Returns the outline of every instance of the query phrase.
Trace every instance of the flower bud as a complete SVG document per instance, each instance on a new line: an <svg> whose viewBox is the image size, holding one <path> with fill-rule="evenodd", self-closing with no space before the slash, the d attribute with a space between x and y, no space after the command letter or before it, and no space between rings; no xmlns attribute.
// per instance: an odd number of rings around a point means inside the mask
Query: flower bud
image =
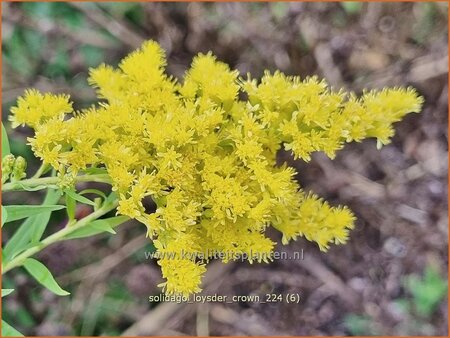
<svg viewBox="0 0 450 338"><path fill-rule="evenodd" d="M26 173L25 171L27 167L27 163L25 159L21 156L18 156L15 161L14 164L14 166L12 172L12 176L11 180L13 181L17 181L22 179L26 177Z"/></svg>
<svg viewBox="0 0 450 338"><path fill-rule="evenodd" d="M71 173L59 172L57 175L57 176L59 180L57 184L60 189L64 190L73 188L75 184L75 178Z"/></svg>
<svg viewBox="0 0 450 338"><path fill-rule="evenodd" d="M14 167L15 159L14 155L10 154L7 154L2 160L2 183L4 183L8 180L11 173L12 172Z"/></svg>

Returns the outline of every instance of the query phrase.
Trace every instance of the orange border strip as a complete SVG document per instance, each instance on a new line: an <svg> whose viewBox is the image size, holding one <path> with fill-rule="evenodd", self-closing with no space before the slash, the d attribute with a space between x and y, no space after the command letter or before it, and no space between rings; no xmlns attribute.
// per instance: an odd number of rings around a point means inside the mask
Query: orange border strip
<svg viewBox="0 0 450 338"><path fill-rule="evenodd" d="M244 1L208 0L198 0L194 1L182 0L177 1L173 0L165 0L159 1L147 0L149 1L141 0L132 1L126 0L120 0L110 1L106 0L88 1L76 1L70 0L64 2L165 2L169 3L174 2L225 2L303 2L344 2L339 0L304 1L293 1L283 0L277 1L269 0L271 1L251 0ZM448 8L447 19L450 17L450 0L437 0L433 1L427 0L423 1L411 0L394 0L396 1L382 0L375 1L369 0L363 0L361 1L351 1L354 2L446 2L449 4ZM62 2L57 0L46 0L42 1L28 0L0 0L0 17L2 17L2 2ZM447 262L447 275L450 271L450 262L448 258L450 254L449 246L450 240L450 233L449 231L447 240L448 251ZM1 72L0 75L0 100L2 103L3 81ZM448 22L447 20L447 37L448 37L447 46L449 51L450 40ZM447 192L449 191L450 183L450 174L448 171L447 178ZM447 333L450 334L450 324L447 316ZM447 297L448 313L450 313L450 304ZM2 314L2 300L0 300L0 314ZM3 110L0 106L0 117L3 117ZM450 73L448 73L448 80L447 85L450 85ZM447 125L448 136L450 133L450 124ZM372 338L375 336L358 336L364 338ZM2 40L2 29L0 24L0 37ZM341 338L348 337L350 336L334 336L332 337ZM450 147L450 141L448 138L447 151ZM2 251L0 248L0 261L2 261ZM0 61L0 72L2 71L2 61ZM448 106L448 116L450 116L450 106ZM418 338L422 336L407 336L413 338ZM2 46L0 43L0 54L2 54ZM450 87L448 86L448 96L450 96ZM2 275L0 275L0 286L2 283ZM450 167L450 158L448 158L448 167ZM2 201L2 195L0 192L0 204ZM450 216L448 213L448 223L450 223ZM447 282L450 290L450 285L447 276ZM0 241L1 243L2 235L0 230ZM448 59L449 70L450 68L450 59ZM432 337L446 337L444 336L429 336ZM104 336L108 338L113 338L113 336ZM314 337L312 336L300 336L303 337ZM388 336L391 337L401 337L399 336ZM0 137L0 147L2 142ZM449 205L447 201L447 211ZM2 325L0 321L0 330ZM77 336L68 336L72 338ZM185 336L188 337L195 337L193 336ZM235 337L242 337L240 336L232 336ZM388 337L386 336L378 336L381 337ZM132 338L139 338L137 337L129 337Z"/></svg>
<svg viewBox="0 0 450 338"><path fill-rule="evenodd" d="M270 0L266 1L260 0L196 0L192 1L188 0L162 0L158 1L152 0L110 0L99 0L93 1L81 0L77 1L73 0L64 1L56 0L45 0L41 1L31 0L0 0L0 2L65 2L92 2L96 3L107 2L111 3L118 2L128 2L141 3L150 2L173 3L178 3L203 2L215 2L219 3L223 2L227 3L232 2L259 2L263 3L276 2L338 2L347 2L340 0ZM415 0L359 0L361 1L353 0L348 1L349 2L386 2L390 3L415 2L445 2L449 3L450 0L422 0L424 1Z"/></svg>

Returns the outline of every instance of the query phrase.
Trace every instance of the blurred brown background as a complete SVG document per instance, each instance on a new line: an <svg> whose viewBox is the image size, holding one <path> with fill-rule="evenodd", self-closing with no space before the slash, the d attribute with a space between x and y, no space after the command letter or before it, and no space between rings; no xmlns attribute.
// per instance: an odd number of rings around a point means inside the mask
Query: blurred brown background
<svg viewBox="0 0 450 338"><path fill-rule="evenodd" d="M267 69L303 76L316 74L327 79L331 85L361 92L363 88L413 85L426 99L422 114L412 114L396 125L396 135L391 144L377 152L374 140L348 145L333 162L318 152L308 164L292 160L288 153L279 155L297 168L299 181L305 189L314 191L334 204L347 204L359 218L348 245L334 247L325 255L315 246L301 239L278 251L304 251L304 260L276 261L267 265L250 265L246 263L212 264L205 280L205 294L252 295L300 293L300 304L281 302L262 304L252 302L195 304L148 303L147 295L159 293L160 272L155 262L146 260L143 252L153 248L144 238L144 228L138 224L126 224L115 236L101 235L84 241L74 240L50 247L38 256L49 267L63 287L73 292L70 298L59 298L48 293L17 269L3 278L4 285L16 285L19 290L3 301L3 317L23 333L30 335L183 335L447 335L447 306L448 224L447 220L448 122L448 3L295 3L276 3L2 3L3 56L3 121L7 119L9 108L27 87L35 87L43 91L70 93L78 108L90 105L95 100L94 91L86 85L87 69L102 62L115 64L145 39L156 39L168 53L168 73L181 77L195 54L209 50L243 74L250 72L257 78ZM37 164L25 143L26 130L10 130L12 153L21 154L29 160L32 171ZM36 201L42 197L35 194L4 196L4 202ZM64 221L63 215L53 220L50 230L59 228ZM7 241L13 230L5 227L2 241Z"/></svg>

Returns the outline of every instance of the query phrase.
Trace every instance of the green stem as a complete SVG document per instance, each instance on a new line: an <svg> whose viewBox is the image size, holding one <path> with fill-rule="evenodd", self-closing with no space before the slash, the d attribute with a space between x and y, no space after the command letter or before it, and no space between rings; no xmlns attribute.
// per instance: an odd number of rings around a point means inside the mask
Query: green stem
<svg viewBox="0 0 450 338"><path fill-rule="evenodd" d="M22 191L27 189L25 188L34 188L40 186L46 186L55 185L59 182L60 178L56 177L45 177L41 178L32 178L14 182L7 183L2 185L2 192L13 191ZM96 175L82 175L75 178L75 183L82 182L90 182L111 183L110 175L104 174L98 174Z"/></svg>
<svg viewBox="0 0 450 338"><path fill-rule="evenodd" d="M4 274L10 270L16 267L21 266L26 259L35 254L39 252L48 246L63 239L65 237L75 231L87 225L91 222L97 219L103 215L114 209L118 204L118 200L103 206L99 209L78 221L72 224L68 224L65 228L51 235L35 246L28 249L23 252L14 258L4 266L2 268L2 274Z"/></svg>
<svg viewBox="0 0 450 338"><path fill-rule="evenodd" d="M49 165L46 163L42 163L38 170L36 172L32 177L32 179L36 179L40 177L49 169Z"/></svg>

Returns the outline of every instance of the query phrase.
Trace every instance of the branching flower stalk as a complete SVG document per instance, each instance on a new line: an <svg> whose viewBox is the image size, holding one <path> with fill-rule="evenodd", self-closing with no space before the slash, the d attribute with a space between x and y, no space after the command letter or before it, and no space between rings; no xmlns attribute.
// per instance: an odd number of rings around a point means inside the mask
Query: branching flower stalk
<svg viewBox="0 0 450 338"><path fill-rule="evenodd" d="M51 188L57 188L61 180L59 177L39 177L37 178L32 178L3 184L2 188L2 192L16 191L39 190ZM106 174L98 174L94 175L81 175L74 177L75 183L86 182L111 183L110 177Z"/></svg>
<svg viewBox="0 0 450 338"><path fill-rule="evenodd" d="M312 152L321 151L331 158L348 142L359 142L366 138L377 138L377 148L390 142L394 132L392 125L409 112L420 112L423 100L412 87L366 91L359 97L354 93L334 90L316 77L304 78L266 72L259 82L249 76L244 78L209 53L196 56L181 82L165 74L165 53L155 41L147 41L137 50L122 60L118 68L102 65L90 71L89 83L98 90L98 105L74 112L68 95L43 94L35 90L27 90L11 110L10 120L14 128L25 124L36 131L29 141L35 155L57 172L57 177L40 177L45 168L33 178L4 184L3 191L35 189L49 187L73 188L76 182L108 182L118 197L114 204L105 206L44 240L45 246L60 239L75 227L83 227L92 219L100 216L117 205L117 213L142 222L160 255L159 262L165 282L161 285L166 292L188 295L200 291L201 279L214 252L224 252L224 262L244 254L250 263L270 260L276 243L264 234L270 225L278 230L283 244L302 236L318 245L325 252L331 244L345 243L354 224L355 217L347 207L333 207L312 193L302 191L295 177L296 171L285 164L276 166L276 153L282 148L291 151L295 158L310 161ZM4 267L4 271L20 265L22 259L39 251L41 247L31 247ZM148 213L142 204L145 197L150 197L156 205L156 212ZM189 257L180 252L191 252Z"/></svg>

